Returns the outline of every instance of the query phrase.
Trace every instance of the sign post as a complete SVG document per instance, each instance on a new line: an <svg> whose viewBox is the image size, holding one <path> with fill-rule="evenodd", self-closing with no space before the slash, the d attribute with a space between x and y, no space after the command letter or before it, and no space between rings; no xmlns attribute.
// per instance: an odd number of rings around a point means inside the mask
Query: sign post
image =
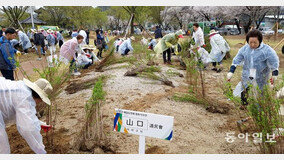
<svg viewBox="0 0 284 160"><path fill-rule="evenodd" d="M114 131L139 135L139 154L145 154L145 140L146 136L151 137L158 138L166 140L170 140L172 139L173 131L173 122L174 118L170 116L167 116L154 114L142 112L133 111L120 109L115 109L114 116L114 125L113 129Z"/></svg>
<svg viewBox="0 0 284 160"><path fill-rule="evenodd" d="M139 154L145 154L145 136L141 136L140 134L139 139Z"/></svg>

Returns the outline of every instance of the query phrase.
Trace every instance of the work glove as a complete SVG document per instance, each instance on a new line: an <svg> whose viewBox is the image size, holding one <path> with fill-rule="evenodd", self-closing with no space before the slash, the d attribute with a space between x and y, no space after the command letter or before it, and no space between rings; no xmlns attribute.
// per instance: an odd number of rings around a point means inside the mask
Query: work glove
<svg viewBox="0 0 284 160"><path fill-rule="evenodd" d="M230 71L227 75L227 81L230 81L233 76L233 73L231 72Z"/></svg>
<svg viewBox="0 0 284 160"><path fill-rule="evenodd" d="M44 130L44 132L48 132L52 127L51 125L48 125L44 122L40 121L40 125L42 130Z"/></svg>
<svg viewBox="0 0 284 160"><path fill-rule="evenodd" d="M19 67L17 67L12 70L16 71L19 71Z"/></svg>
<svg viewBox="0 0 284 160"><path fill-rule="evenodd" d="M274 88L274 84L277 79L277 76L272 76L270 79L270 87L273 88Z"/></svg>
<svg viewBox="0 0 284 160"><path fill-rule="evenodd" d="M16 54L17 56L21 56L21 52L19 51L17 51Z"/></svg>

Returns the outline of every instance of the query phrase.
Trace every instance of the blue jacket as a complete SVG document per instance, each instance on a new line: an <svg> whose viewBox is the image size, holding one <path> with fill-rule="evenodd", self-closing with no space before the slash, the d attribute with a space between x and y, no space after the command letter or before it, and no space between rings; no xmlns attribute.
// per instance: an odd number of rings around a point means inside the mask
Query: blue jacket
<svg viewBox="0 0 284 160"><path fill-rule="evenodd" d="M54 45L55 45L56 39L55 41L55 37L51 34L49 34L46 38L48 42L48 44L49 46Z"/></svg>
<svg viewBox="0 0 284 160"><path fill-rule="evenodd" d="M57 36L58 42L60 40L64 41L64 39L61 33L59 32L57 32Z"/></svg>
<svg viewBox="0 0 284 160"><path fill-rule="evenodd" d="M17 51L11 44L9 40L7 40L5 36L2 36L0 39L0 69L9 70L14 70L12 69L16 68L15 62L14 55Z"/></svg>
<svg viewBox="0 0 284 160"><path fill-rule="evenodd" d="M155 30L155 39L162 38L163 37L162 33L162 29L160 28L159 28Z"/></svg>

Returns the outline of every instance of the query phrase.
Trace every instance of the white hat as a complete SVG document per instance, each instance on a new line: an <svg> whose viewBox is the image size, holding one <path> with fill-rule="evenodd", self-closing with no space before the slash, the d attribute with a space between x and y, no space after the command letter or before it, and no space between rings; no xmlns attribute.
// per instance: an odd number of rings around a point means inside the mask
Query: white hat
<svg viewBox="0 0 284 160"><path fill-rule="evenodd" d="M136 39L134 38L136 37L132 36L129 38L134 41Z"/></svg>
<svg viewBox="0 0 284 160"><path fill-rule="evenodd" d="M210 35L214 34L215 33L219 33L217 32L213 29L212 29L209 34Z"/></svg>
<svg viewBox="0 0 284 160"><path fill-rule="evenodd" d="M89 45L89 49L94 50L96 49L93 45Z"/></svg>
<svg viewBox="0 0 284 160"><path fill-rule="evenodd" d="M89 49L89 46L87 45L85 45L81 48L84 49Z"/></svg>
<svg viewBox="0 0 284 160"><path fill-rule="evenodd" d="M53 30L49 29L48 28L47 33L52 33L52 31Z"/></svg>
<svg viewBox="0 0 284 160"><path fill-rule="evenodd" d="M42 100L44 102L49 105L51 104L50 99L49 101L48 95L50 95L52 93L53 89L50 83L45 79L41 78L34 82L32 82L27 79L23 78L23 82L30 88L38 94Z"/></svg>

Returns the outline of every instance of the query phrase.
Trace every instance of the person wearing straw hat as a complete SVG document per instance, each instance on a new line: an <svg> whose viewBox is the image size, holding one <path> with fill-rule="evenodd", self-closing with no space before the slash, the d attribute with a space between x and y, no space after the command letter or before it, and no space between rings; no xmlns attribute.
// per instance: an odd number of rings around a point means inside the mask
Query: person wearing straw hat
<svg viewBox="0 0 284 160"><path fill-rule="evenodd" d="M167 64L171 64L171 55L172 49L176 44L177 46L179 38L183 38L182 31L183 30L180 30L175 33L171 33L164 36L158 43L154 48L154 51L158 54L164 53L163 54L163 58L164 64L169 63ZM165 56L167 55L168 57Z"/></svg>
<svg viewBox="0 0 284 160"><path fill-rule="evenodd" d="M131 37L124 41L123 42L119 47L119 53L123 56L128 55L129 52L133 52L134 49L133 48L131 44L132 43L130 42L135 40L135 38L136 37L132 36Z"/></svg>
<svg viewBox="0 0 284 160"><path fill-rule="evenodd" d="M41 128L46 126L41 125L45 123L39 120L36 115L36 112L41 110L43 105L38 105L43 102L49 105L51 104L50 99L47 97L52 93L53 89L50 83L45 79L41 78L34 82L25 79L18 81L13 81L5 79L2 77L0 77L0 143L0 154L10 154L10 149L9 142L7 134L5 130L7 124L16 123L17 129L20 134L26 141L30 147L35 153L40 154L46 154L44 143L43 145L42 136L40 132Z"/></svg>
<svg viewBox="0 0 284 160"><path fill-rule="evenodd" d="M90 65L91 67L92 61L92 60L88 58L86 52L88 52L89 48L89 47L88 45L84 45L82 48L84 52L82 52L79 54L78 55L76 63L76 66L80 68L87 69Z"/></svg>
<svg viewBox="0 0 284 160"><path fill-rule="evenodd" d="M222 71L223 69L222 61L226 54L226 53L230 51L230 48L228 44L224 38L214 30L211 30L209 34L210 43L212 48L210 53L210 57L212 61L213 68L212 70L216 71L218 73ZM217 69L217 62L219 66L220 65L219 69Z"/></svg>
<svg viewBox="0 0 284 160"><path fill-rule="evenodd" d="M93 45L89 45L84 51L85 52L87 57L92 60L92 64L97 61L100 62L102 61L94 54L94 50L96 49Z"/></svg>

